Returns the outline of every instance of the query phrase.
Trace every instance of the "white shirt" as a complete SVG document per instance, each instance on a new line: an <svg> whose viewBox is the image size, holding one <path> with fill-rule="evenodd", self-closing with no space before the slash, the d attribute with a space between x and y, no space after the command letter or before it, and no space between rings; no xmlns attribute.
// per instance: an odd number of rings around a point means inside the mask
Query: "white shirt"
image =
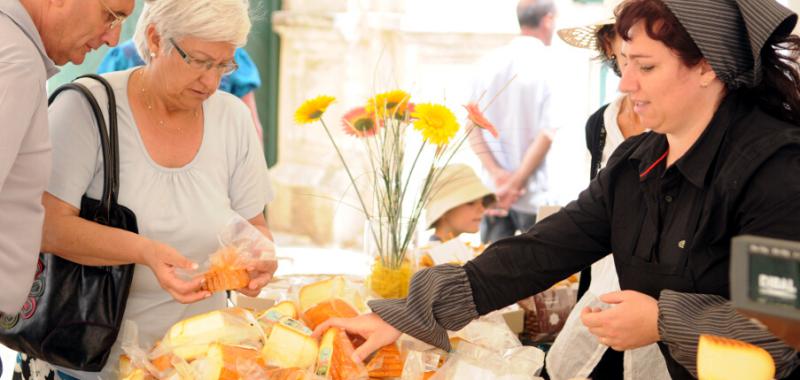
<svg viewBox="0 0 800 380"><path fill-rule="evenodd" d="M42 41L30 16L17 0L0 0L0 290L0 312L17 313L28 298L40 249L44 210L41 204L41 197L50 175L51 149L47 123L47 106L46 79L59 71L47 56Z"/></svg>
<svg viewBox="0 0 800 380"><path fill-rule="evenodd" d="M551 133L555 128L552 118L552 94L550 81L554 72L551 68L550 55L547 48L539 39L528 36L518 36L507 45L498 49L487 56L479 63L478 75L473 84L470 102L477 102L487 119L494 124L499 133L499 138L495 138L488 131L482 131L483 137L487 144L490 152L501 167L508 171L514 171L519 167L528 148L540 133ZM522 212L535 214L540 206L550 204L547 193L549 189L546 158L530 176L525 187L526 192L512 205L512 209ZM484 182L490 189L495 190L493 181L484 169L482 176Z"/></svg>
<svg viewBox="0 0 800 380"><path fill-rule="evenodd" d="M195 158L185 166L178 168L165 168L153 161L146 149L133 118L127 94L128 79L133 69L103 75L114 88L117 103L120 167L119 203L129 208L136 214L139 232L142 236L168 244L190 259L202 265L218 247L217 235L236 212L248 220L262 213L266 205L273 197L266 162L249 112L244 104L232 95L218 91L203 103L203 139ZM77 208L83 193L98 200L102 191L102 155L99 148L99 136L89 106L76 91L65 91L51 106L51 132L54 145L54 168L48 192ZM147 350L175 323L190 316L225 307L224 292L218 292L208 299L189 305L180 304L161 288L153 272L145 266L137 264L124 318L138 324L140 343ZM111 379L118 366L118 358L121 352L119 338L100 377ZM102 109L107 110L107 101L104 89L95 80L83 79L83 83L94 93ZM58 368L79 378L97 378L97 374L82 373Z"/></svg>
<svg viewBox="0 0 800 380"><path fill-rule="evenodd" d="M552 380L565 380L573 378L587 378L601 359L608 347L600 343L597 339L580 320L580 313L586 307L596 307L605 309L611 306L598 300L601 295L621 290L612 253L591 265L591 282L588 290L581 298L571 312L565 324L548 353L547 360L547 371ZM639 348L625 351L623 362L625 380L645 379L654 380L666 380L670 379L664 358L656 343ZM606 132L606 139L601 159L601 168L606 166L608 160L615 150L625 139L619 127L617 119L624 96L623 95L608 105L603 115Z"/></svg>

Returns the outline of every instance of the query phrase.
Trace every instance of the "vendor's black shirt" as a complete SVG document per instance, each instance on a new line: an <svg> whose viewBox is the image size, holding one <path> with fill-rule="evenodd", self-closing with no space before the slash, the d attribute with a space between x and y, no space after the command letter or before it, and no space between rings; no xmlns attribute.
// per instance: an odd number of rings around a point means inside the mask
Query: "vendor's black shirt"
<svg viewBox="0 0 800 380"><path fill-rule="evenodd" d="M498 241L465 267L478 311L480 315L546 289L556 282L587 267L613 251L621 288L636 290L657 298L663 289L690 293L713 294L729 298L729 254L731 238L742 233L800 241L800 127L787 124L766 114L743 97L734 93L726 97L708 127L691 149L670 167L665 166L668 144L665 135L647 133L627 140L615 152L608 164L579 197L560 212L542 221L526 234ZM662 346L672 378L692 378L688 372L671 358L667 349Z"/></svg>

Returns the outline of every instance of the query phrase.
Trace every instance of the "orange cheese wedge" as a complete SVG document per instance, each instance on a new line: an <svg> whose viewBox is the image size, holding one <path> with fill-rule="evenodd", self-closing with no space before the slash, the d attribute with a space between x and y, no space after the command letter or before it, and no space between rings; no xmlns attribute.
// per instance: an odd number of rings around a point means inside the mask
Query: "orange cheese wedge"
<svg viewBox="0 0 800 380"><path fill-rule="evenodd" d="M353 346L345 332L337 328L330 328L325 333L320 344L320 349L317 364L317 375L333 380L361 380L368 379L369 375L363 364L355 362L351 359L354 352Z"/></svg>
<svg viewBox="0 0 800 380"><path fill-rule="evenodd" d="M224 380L239 380L243 376L238 372L245 366L255 366L266 369L266 365L258 350L250 348L218 344L212 344L209 348L207 354L207 360L210 365L209 378Z"/></svg>
<svg viewBox="0 0 800 380"><path fill-rule="evenodd" d="M404 365L400 352L396 344L391 344L380 348L366 366L370 378L388 378L401 377Z"/></svg>
<svg viewBox="0 0 800 380"><path fill-rule="evenodd" d="M312 330L330 318L338 317L345 318L354 317L358 315L357 311L349 304L345 301L339 298L333 298L319 303L304 312L303 319Z"/></svg>

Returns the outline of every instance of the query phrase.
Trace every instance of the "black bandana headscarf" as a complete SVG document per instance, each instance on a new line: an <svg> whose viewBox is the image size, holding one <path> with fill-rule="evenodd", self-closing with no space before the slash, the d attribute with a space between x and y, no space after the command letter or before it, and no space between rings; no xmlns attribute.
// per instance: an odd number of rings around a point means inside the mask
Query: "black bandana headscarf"
<svg viewBox="0 0 800 380"><path fill-rule="evenodd" d="M731 89L742 87L752 88L758 85L762 80L761 51L767 40L775 34L784 36L790 34L797 22L797 15L774 0L662 0L683 26L720 79Z"/></svg>

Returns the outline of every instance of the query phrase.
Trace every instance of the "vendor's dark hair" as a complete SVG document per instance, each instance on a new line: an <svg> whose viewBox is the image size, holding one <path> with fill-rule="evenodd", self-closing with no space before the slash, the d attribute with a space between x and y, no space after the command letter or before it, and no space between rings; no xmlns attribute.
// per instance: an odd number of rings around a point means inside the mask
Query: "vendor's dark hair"
<svg viewBox="0 0 800 380"><path fill-rule="evenodd" d="M761 58L762 56L763 77L761 83L755 87L751 94L754 100L768 113L800 127L800 60L800 36L791 34L782 36L774 35L770 38L762 49Z"/></svg>
<svg viewBox="0 0 800 380"><path fill-rule="evenodd" d="M599 60L605 65L612 69L617 76L621 77L621 69L618 64L619 59L613 52L613 42L617 35L616 29L614 24L607 24L599 27L595 32L595 49L599 54L594 58Z"/></svg>
<svg viewBox="0 0 800 380"><path fill-rule="evenodd" d="M659 41L675 52L686 67L693 67L700 63L704 57L697 46L675 16L671 13L664 3L659 0L629 0L620 4L616 10L616 31L625 41L630 41L629 30L637 23L643 20L646 33L651 39Z"/></svg>
<svg viewBox="0 0 800 380"><path fill-rule="evenodd" d="M784 121L800 126L800 61L800 38L796 35L775 33L767 42L761 52L762 81L754 88L746 91L747 95L768 113ZM626 0L616 10L616 30L626 41L630 40L628 32L637 22L644 21L646 32L650 38L661 42L676 53L684 64L689 67L699 64L704 57L686 30L661 0Z"/></svg>

